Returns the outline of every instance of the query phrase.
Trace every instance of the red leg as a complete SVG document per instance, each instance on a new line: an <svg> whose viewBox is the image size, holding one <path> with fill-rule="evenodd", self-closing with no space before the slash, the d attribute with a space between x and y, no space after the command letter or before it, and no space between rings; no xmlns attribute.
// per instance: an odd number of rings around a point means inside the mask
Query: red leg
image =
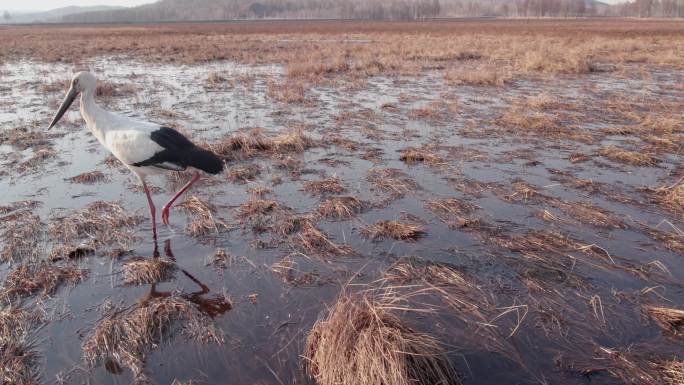
<svg viewBox="0 0 684 385"><path fill-rule="evenodd" d="M142 182L143 187L148 201L152 226L153 236L156 241L157 236L156 231L156 210L154 204L154 203L151 197L151 193L148 187L145 182Z"/></svg>
<svg viewBox="0 0 684 385"><path fill-rule="evenodd" d="M177 198L190 188L200 177L199 171L196 171L192 178L163 206L162 211L162 220L164 224L169 225L169 210L170 208Z"/></svg>

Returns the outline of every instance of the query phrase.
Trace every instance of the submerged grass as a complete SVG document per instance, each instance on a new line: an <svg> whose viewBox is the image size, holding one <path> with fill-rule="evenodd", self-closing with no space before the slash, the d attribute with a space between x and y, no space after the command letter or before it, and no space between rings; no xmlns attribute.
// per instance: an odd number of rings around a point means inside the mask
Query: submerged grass
<svg viewBox="0 0 684 385"><path fill-rule="evenodd" d="M48 262L41 262L32 264L23 264L8 273L0 291L0 299L4 302L9 302L16 298L20 298L30 296L39 293L44 296L53 295L62 284L69 284L73 285L87 278L88 270L79 268L72 266L56 266Z"/></svg>
<svg viewBox="0 0 684 385"><path fill-rule="evenodd" d="M35 385L40 383L39 355L35 348L34 334L35 328L44 322L42 316L36 312L13 306L6 306L0 312L0 380L3 384L14 385Z"/></svg>
<svg viewBox="0 0 684 385"><path fill-rule="evenodd" d="M162 343L177 329L188 338L199 342L223 344L223 336L214 326L210 317L202 312L192 303L175 295L167 296L151 296L126 309L116 309L98 322L83 343L83 351L86 360L91 366L110 357L131 370L136 383L146 383L149 379L145 373L145 353L157 347Z"/></svg>
<svg viewBox="0 0 684 385"><path fill-rule="evenodd" d="M396 240L415 241L425 234L423 227L419 225L392 220L381 220L361 230L363 234L374 240L385 238L391 238Z"/></svg>
<svg viewBox="0 0 684 385"><path fill-rule="evenodd" d="M140 258L131 260L124 263L122 267L123 279L124 284L129 285L137 285L150 284L167 281L171 280L177 268L174 262L161 259L156 258Z"/></svg>

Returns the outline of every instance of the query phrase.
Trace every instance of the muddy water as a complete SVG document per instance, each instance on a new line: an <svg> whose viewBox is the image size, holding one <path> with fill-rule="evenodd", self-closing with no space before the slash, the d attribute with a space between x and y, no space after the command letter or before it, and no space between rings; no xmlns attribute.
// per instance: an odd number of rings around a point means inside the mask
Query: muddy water
<svg viewBox="0 0 684 385"><path fill-rule="evenodd" d="M227 295L233 308L215 316L215 324L225 334L225 345L197 345L174 333L146 355L146 371L154 384L193 379L200 383L263 384L312 383L301 370L301 354L308 331L347 282L364 285L375 281L398 257L411 255L449 264L475 278L483 291L490 292L500 313L513 309L494 322L503 349L492 349L447 310L428 316L403 315L414 328L431 333L445 343L466 384L551 384L620 383L602 371L587 377L570 368L607 365L595 356L596 346L624 351L634 345L642 355L682 356L684 350L641 314L640 304L684 306L684 259L648 234L650 228L676 235L672 226L683 228L682 218L653 204L641 189L671 182L679 163L678 153L661 154L663 161L654 167L637 167L613 162L595 154L602 145L641 148L637 137L601 136L590 142L511 131L496 125L496 121L511 104L544 94L567 105L546 113L558 116L562 124L590 132L631 123L624 115L606 109L603 103L612 98L632 101L646 110L653 104L684 106L683 73L659 70L517 81L503 88L444 85L440 74L395 78L372 78L361 90L348 85L311 87L304 105L283 105L267 98L267 79L280 79L283 71L277 67L250 67L224 63L188 67L144 64L110 58L86 63L101 79L134 87L135 92L102 100L105 107L124 114L184 128L197 141L211 141L245 127L263 127L273 134L304 123L309 136L324 140L336 135L360 142L359 150L351 151L333 145L311 149L296 157L304 163L297 176L276 168L273 160L260 157L227 165L257 164L263 168L255 183L233 184L223 174L191 191L217 207L217 216L235 227L231 231L198 239L185 235L186 214L172 209L170 227L161 226L158 249L190 275L177 272L173 281L156 285L124 286L121 280L121 262L99 253L79 262L90 270L89 279L50 298L29 299L43 302L55 319L39 331L37 350L41 353L41 378L45 384L64 378L68 383L129 384L132 374L102 364L91 369L83 362L82 342L109 304L128 306L153 291L197 292L200 288L191 275L211 290L205 296ZM96 200L119 201L130 211L146 216L146 200L136 188L138 181L125 170L103 163L108 154L85 128L75 105L56 129L52 145L58 154L34 169L19 171L16 164L32 156L34 149L19 150L7 144L0 145L0 159L6 172L0 181L1 205L28 199L43 202L35 211L44 223L77 210ZM273 189L268 196L302 214L314 212L321 198L300 191L303 181L338 176L348 193L374 205L354 220L317 222L335 242L352 246L357 255L341 257L305 255L287 245L255 247L257 239L268 241L268 235L256 234L240 225L234 209L249 199L248 188L260 185ZM26 127L38 131L47 126L63 95L41 89L40 85L69 78L73 66L19 62L1 65L0 129ZM561 233L585 245L597 245L614 260L588 262L582 257L562 274L579 276L587 287L580 291L517 252L491 243L495 235L522 236L535 229ZM427 200L452 197L475 205L481 228L451 229L423 207ZM426 235L416 242L366 239L359 230L379 219L422 221ZM551 198L591 203L605 209L626 225L621 228L597 227L549 205ZM410 176L421 187L393 200L366 180L367 171L373 168L397 168ZM271 271L270 266L289 254L302 272L315 272L320 279L313 285L293 286ZM399 160L399 149L433 144L447 161L446 166L408 165ZM573 187L564 175L601 183L631 199L628 203ZM151 257L155 248L148 220L141 222L129 255ZM411 112L436 100L453 102L454 109L442 110L439 119L410 118ZM534 186L541 196L524 199L502 199L519 180ZM254 82L210 86L206 79L210 71L222 72L229 80L250 73ZM90 185L70 183L64 179L95 169L105 173L108 180ZM558 296L533 293L520 281L523 276L538 277ZM596 313L588 302L595 295L601 299L605 319L588 331L578 325L594 325ZM211 265L213 255L220 247L235 257L226 268ZM155 183L164 189L155 197L159 207L170 194L168 180L161 178ZM668 270L635 275L653 261L659 261ZM579 152L590 156L586 162L571 163L568 156ZM546 221L535 214L548 209L560 220ZM379 148L379 156L362 159L362 153ZM272 185L272 176L281 176L284 183ZM13 266L4 265L0 272L4 276Z"/></svg>

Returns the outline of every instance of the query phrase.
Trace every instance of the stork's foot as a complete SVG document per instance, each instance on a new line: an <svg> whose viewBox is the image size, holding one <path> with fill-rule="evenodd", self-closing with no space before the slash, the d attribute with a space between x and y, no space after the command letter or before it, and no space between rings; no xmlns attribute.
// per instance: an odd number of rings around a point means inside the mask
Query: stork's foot
<svg viewBox="0 0 684 385"><path fill-rule="evenodd" d="M169 225L169 218L170 212L169 214L170 208L170 207L165 205L164 207L163 205L162 211L161 218L162 216L162 221L165 225Z"/></svg>

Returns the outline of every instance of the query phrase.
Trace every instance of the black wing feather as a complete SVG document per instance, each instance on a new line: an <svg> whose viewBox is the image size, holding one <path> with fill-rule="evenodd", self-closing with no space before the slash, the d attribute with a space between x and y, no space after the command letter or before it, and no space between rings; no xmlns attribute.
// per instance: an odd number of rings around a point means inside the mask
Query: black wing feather
<svg viewBox="0 0 684 385"><path fill-rule="evenodd" d="M150 134L150 139L165 149L145 160L132 164L137 167L150 166L177 171L183 170L189 166L197 168L213 174L219 173L223 168L223 161L211 152L195 146L192 142L179 132L169 127L162 127Z"/></svg>

